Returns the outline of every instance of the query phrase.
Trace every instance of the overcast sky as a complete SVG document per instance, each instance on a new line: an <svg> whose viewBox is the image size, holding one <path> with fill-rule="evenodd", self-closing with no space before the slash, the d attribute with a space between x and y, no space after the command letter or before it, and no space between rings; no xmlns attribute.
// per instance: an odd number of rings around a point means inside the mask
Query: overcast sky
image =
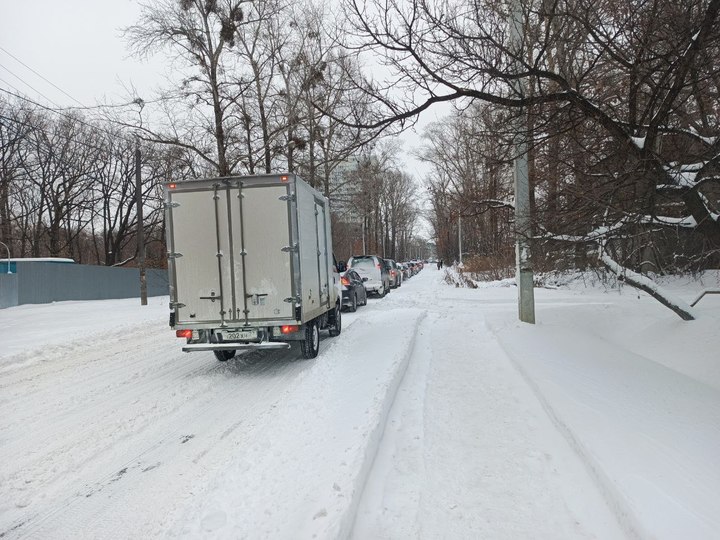
<svg viewBox="0 0 720 540"><path fill-rule="evenodd" d="M139 21L140 8L136 0L0 0L0 88L23 95L48 107L64 107L77 106L79 102L88 107L101 103L123 103L129 101L129 92L123 87L136 86L139 97L148 100L153 98L153 90L167 83L168 68L160 55L145 62L130 56L120 30ZM410 132L402 135L405 151L403 157L409 170L418 180L428 170L409 154L421 142L419 134L425 124L448 112L446 107L444 111L432 110L424 113L416 133Z"/></svg>
<svg viewBox="0 0 720 540"><path fill-rule="evenodd" d="M148 93L162 80L163 70L159 61L148 63L129 57L120 29L136 22L140 11L137 1L131 0L0 0L0 87L15 92L19 92L45 105L76 106L77 100L86 105L94 105L101 101L122 102L128 97L122 85L136 84L141 96ZM65 91L72 99L56 88L53 84Z"/></svg>

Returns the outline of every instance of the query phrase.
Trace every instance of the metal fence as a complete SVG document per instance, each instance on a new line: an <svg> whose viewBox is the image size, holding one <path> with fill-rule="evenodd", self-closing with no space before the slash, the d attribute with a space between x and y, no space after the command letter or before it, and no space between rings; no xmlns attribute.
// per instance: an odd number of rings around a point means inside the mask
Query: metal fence
<svg viewBox="0 0 720 540"><path fill-rule="evenodd" d="M34 304L70 300L88 300L111 299L139 297L140 283L139 270L135 268L124 268L42 262L24 262L18 261L12 274L0 273L0 309L23 304ZM148 296L168 295L167 270L146 270Z"/></svg>

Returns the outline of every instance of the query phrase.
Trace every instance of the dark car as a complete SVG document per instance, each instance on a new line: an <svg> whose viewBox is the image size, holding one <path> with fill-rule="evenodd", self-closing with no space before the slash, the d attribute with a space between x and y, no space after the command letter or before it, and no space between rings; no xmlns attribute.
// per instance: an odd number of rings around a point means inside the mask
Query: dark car
<svg viewBox="0 0 720 540"><path fill-rule="evenodd" d="M349 269L342 273L340 279L342 291L342 306L346 308L351 312L355 312L358 306L363 306L367 304L367 293L363 281L359 274L354 269Z"/></svg>

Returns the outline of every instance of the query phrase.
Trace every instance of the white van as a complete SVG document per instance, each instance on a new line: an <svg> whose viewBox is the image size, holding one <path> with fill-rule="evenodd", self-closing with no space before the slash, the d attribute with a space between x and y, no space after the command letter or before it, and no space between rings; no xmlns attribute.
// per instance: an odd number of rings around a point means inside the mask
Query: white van
<svg viewBox="0 0 720 540"><path fill-rule="evenodd" d="M383 298L390 290L390 281L389 274L383 259L378 256L371 255L352 256L348 262L348 267L353 269L360 275L363 280L365 288L368 293L374 293Z"/></svg>

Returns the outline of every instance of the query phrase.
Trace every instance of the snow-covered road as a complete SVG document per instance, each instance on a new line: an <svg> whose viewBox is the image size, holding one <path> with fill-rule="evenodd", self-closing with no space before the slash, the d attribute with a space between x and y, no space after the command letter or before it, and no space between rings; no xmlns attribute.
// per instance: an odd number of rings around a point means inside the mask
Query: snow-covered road
<svg viewBox="0 0 720 540"><path fill-rule="evenodd" d="M685 472L715 480L720 469L711 460L717 434L718 390L612 344L595 342L582 375L563 365L589 337L568 338L572 331L554 326L555 306L576 314L575 320L633 299L538 290L538 304L550 324L526 327L515 322L515 289L462 290L446 286L439 271L429 267L390 295L343 317L343 333L337 338L324 337L317 360L304 361L296 350L248 354L226 363L218 363L211 353L185 354L167 325L166 299L154 299L143 309L133 300L63 303L0 309L0 538L346 538L363 539L448 538L617 538L647 535L668 538L647 508L664 492L663 460L694 459ZM613 416L613 408L585 402L612 386L617 363L603 363L603 351L633 363L647 376L641 388L652 388L654 379L668 385L673 372L683 382L681 392L700 392L701 405L694 401L666 424L656 417L638 440L657 441L641 448L646 461L630 483L624 463L641 463L619 438L638 426ZM694 476L684 483L674 479L684 511L662 516L676 530L712 531L716 503L707 500L706 487L689 494ZM631 368L618 374L627 377L613 395L627 404L633 387ZM694 406L704 410L689 430L677 430ZM634 415L654 415L648 389ZM671 448L675 433L691 433L694 443ZM592 426L602 426L604 438L596 440ZM613 463L612 452L620 449L623 459ZM655 492L646 483L657 472ZM644 499L635 486L644 485Z"/></svg>

